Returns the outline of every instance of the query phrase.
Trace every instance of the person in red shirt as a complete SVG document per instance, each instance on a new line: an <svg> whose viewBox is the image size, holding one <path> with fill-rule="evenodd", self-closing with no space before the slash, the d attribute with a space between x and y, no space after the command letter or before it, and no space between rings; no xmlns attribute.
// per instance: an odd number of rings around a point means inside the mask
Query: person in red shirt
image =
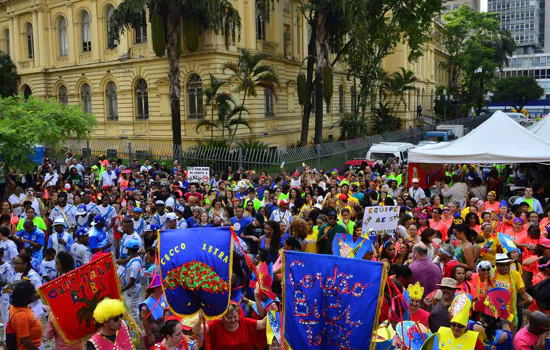
<svg viewBox="0 0 550 350"><path fill-rule="evenodd" d="M206 324L206 331L208 334L207 338L209 342L209 349L238 350L253 350L258 331L265 333L267 319L265 317L261 320L255 320L244 317L244 314L240 308L239 304L232 302L229 307L227 312L222 318L211 321ZM204 331L202 324L202 320L204 316L200 314L199 319L193 328L194 335L201 335Z"/></svg>
<svg viewBox="0 0 550 350"><path fill-rule="evenodd" d="M450 226L441 218L441 212L442 212L441 208L435 207L434 207L432 212L433 218L429 220L429 227L433 228L436 232L437 231L441 232L442 238L443 241L447 241L447 236L448 230Z"/></svg>
<svg viewBox="0 0 550 350"><path fill-rule="evenodd" d="M522 257L524 261L534 255L534 251L538 244L540 244L540 240L541 232L539 227L535 226L530 226L527 232L527 235L521 238L514 241L514 242L518 248L522 249ZM522 276L526 289L529 290L532 288L532 282L533 276L536 271L534 270L534 266L527 265L523 265L523 272Z"/></svg>
<svg viewBox="0 0 550 350"><path fill-rule="evenodd" d="M421 301L424 293L424 289L418 281L414 285L412 284L408 286L407 290L409 297L409 305L411 313L411 321L416 321L428 327L428 320L430 313L425 310L420 308Z"/></svg>
<svg viewBox="0 0 550 350"><path fill-rule="evenodd" d="M203 199L203 197L201 193L197 192L197 184L195 183L191 183L189 186L189 192L185 193L184 196L185 200L188 201L191 196L196 198L200 201L204 200Z"/></svg>
<svg viewBox="0 0 550 350"><path fill-rule="evenodd" d="M540 343L541 334L542 335L550 330L550 320L549 316L539 311L535 311L529 314L529 324L523 328L518 331L514 338L514 348L517 350L530 350L536 348ZM540 344L544 346L544 343Z"/></svg>
<svg viewBox="0 0 550 350"><path fill-rule="evenodd" d="M524 222L525 221L521 218L517 218L517 217L513 219L512 229L507 229L504 233L510 236L513 240L513 241L517 241L522 238L526 236L527 236L527 231L523 228Z"/></svg>
<svg viewBox="0 0 550 350"><path fill-rule="evenodd" d="M443 244L439 249L437 254L439 261L443 266L443 277L450 278L452 273L453 267L457 265L458 261L454 257L454 252L455 250L453 244Z"/></svg>

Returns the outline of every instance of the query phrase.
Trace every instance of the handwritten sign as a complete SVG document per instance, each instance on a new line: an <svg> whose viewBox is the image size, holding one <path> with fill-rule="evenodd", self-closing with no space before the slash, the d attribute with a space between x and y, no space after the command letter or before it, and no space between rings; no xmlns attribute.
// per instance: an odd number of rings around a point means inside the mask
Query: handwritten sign
<svg viewBox="0 0 550 350"><path fill-rule="evenodd" d="M54 316L53 321L56 328L66 342L71 343L79 342L97 330L93 317L93 312L98 302L105 298L121 299L119 286L112 254L104 254L103 256L43 285L38 289L38 293L42 299L45 305L49 306Z"/></svg>
<svg viewBox="0 0 550 350"><path fill-rule="evenodd" d="M400 206L383 206L381 207L367 207L364 214L362 228L362 236L374 236L386 234L394 234L397 227L397 223L399 218L399 214Z"/></svg>
<svg viewBox="0 0 550 350"><path fill-rule="evenodd" d="M229 304L230 298L230 282L232 271L232 237L229 227L220 227L218 228L204 228L165 230L160 233L159 248L159 255L162 285L167 302L172 312L181 316L193 316L202 309L206 318L215 318L223 315Z"/></svg>
<svg viewBox="0 0 550 350"><path fill-rule="evenodd" d="M292 349L369 349L379 313L379 297L383 291L387 275L386 267L382 263L363 260L351 259L328 255L310 254L284 250L284 260L283 335Z"/></svg>
<svg viewBox="0 0 550 350"><path fill-rule="evenodd" d="M210 168L208 167L189 167L187 168L188 176L188 180L191 184L191 182L195 182L208 183L210 180Z"/></svg>

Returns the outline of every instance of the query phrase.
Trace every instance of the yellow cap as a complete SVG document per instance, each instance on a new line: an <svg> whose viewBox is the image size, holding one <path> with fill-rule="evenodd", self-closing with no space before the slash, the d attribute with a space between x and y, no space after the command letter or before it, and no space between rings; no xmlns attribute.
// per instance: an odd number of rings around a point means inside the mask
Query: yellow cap
<svg viewBox="0 0 550 350"><path fill-rule="evenodd" d="M407 289L409 296L410 299L421 300L423 296L424 292L424 287L422 287L418 281L414 284L410 284Z"/></svg>
<svg viewBox="0 0 550 350"><path fill-rule="evenodd" d="M451 322L460 324L467 327L470 314L471 305L471 301L467 295L462 293L457 295L450 306L449 310L451 317Z"/></svg>

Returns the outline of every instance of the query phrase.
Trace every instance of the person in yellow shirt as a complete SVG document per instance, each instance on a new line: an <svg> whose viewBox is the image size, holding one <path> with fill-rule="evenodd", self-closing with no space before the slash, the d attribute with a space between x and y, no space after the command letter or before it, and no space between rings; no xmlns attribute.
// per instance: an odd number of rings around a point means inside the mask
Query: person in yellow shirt
<svg viewBox="0 0 550 350"><path fill-rule="evenodd" d="M507 305L507 309L514 317L514 325L517 326L517 308L529 305L533 302L533 298L525 291L525 286L521 275L516 271L510 269L510 267L513 262L506 254L498 253L495 258L496 264L496 268L493 272L494 287L507 289L510 293L511 297ZM517 303L518 294L522 299L521 303Z"/></svg>

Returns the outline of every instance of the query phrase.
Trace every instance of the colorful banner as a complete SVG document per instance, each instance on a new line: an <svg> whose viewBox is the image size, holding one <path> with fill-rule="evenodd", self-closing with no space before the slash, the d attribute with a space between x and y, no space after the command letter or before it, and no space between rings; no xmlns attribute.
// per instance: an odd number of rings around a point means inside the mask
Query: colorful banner
<svg viewBox="0 0 550 350"><path fill-rule="evenodd" d="M412 187L412 180L415 178L419 179L419 186L424 189L428 188L434 185L438 181L443 181L445 176L445 168L443 164L435 164L413 163L408 163L408 184L405 189Z"/></svg>
<svg viewBox="0 0 550 350"><path fill-rule="evenodd" d="M362 234L364 237L381 235L386 234L394 234L398 224L400 206L379 206L377 207L369 207L365 208L364 218L363 216Z"/></svg>
<svg viewBox="0 0 550 350"><path fill-rule="evenodd" d="M372 241L367 238L362 237L358 237L356 241L354 242L352 234L347 234L337 233L333 240L332 251L333 255L349 258L362 259L365 254L373 251L373 245Z"/></svg>
<svg viewBox="0 0 550 350"><path fill-rule="evenodd" d="M497 233L497 238L502 246L503 252L507 254L512 251L519 250L513 241L512 237L503 233Z"/></svg>
<svg viewBox="0 0 550 350"><path fill-rule="evenodd" d="M283 333L287 344L293 349L370 349L373 332L376 328L380 309L380 303L387 276L387 269L382 263L363 260L349 259L335 256L312 254L290 251L284 251L283 310Z"/></svg>
<svg viewBox="0 0 550 350"><path fill-rule="evenodd" d="M178 229L161 231L159 241L159 255L162 285L166 298L172 312L183 317L189 317L195 315L201 308L207 320L222 316L226 311L230 301L230 283L232 272L232 251L233 244L230 227L220 227L218 228L196 228L182 230Z"/></svg>
<svg viewBox="0 0 550 350"><path fill-rule="evenodd" d="M112 254L105 253L97 259L43 285L38 289L38 293L42 299L45 305L49 306L54 316L53 321L56 328L66 342L75 343L83 340L97 330L93 317L93 312L98 302L105 298L121 299L120 287L116 274L116 268Z"/></svg>

